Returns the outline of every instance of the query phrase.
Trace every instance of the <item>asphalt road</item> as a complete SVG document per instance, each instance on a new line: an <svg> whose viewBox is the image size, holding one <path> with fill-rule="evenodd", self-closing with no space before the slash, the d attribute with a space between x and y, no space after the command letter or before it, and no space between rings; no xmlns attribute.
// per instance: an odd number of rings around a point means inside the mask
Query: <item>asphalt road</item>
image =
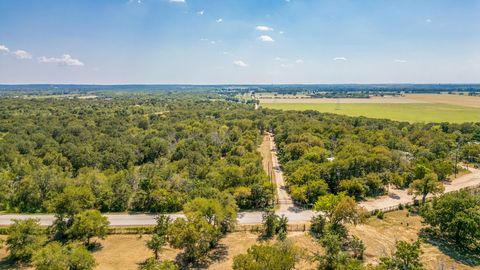
<svg viewBox="0 0 480 270"><path fill-rule="evenodd" d="M314 216L314 212L310 210L304 210L295 206L290 196L285 189L285 184L282 171L279 165L273 135L270 140L272 155L272 165L274 169L274 180L276 184L278 203L277 214L286 216L290 223L303 223L308 221ZM406 190L391 189L388 195L359 203L370 212L372 210L393 207L413 201L413 196L408 194ZM111 226L128 226L155 225L155 214L121 214L116 213L112 214L104 214L109 219ZM469 168L472 173L461 176L449 183L445 184L445 192L449 192L473 186L480 186L480 170ZM4 215L0 215L0 226L5 226L11 224L13 219L39 218L41 225L47 226L52 224L54 220L54 215L48 214L29 215L25 214L8 214ZM254 211L248 212L240 212L238 215L238 224L242 225L253 224L261 224L262 220L262 212ZM183 214L170 214L172 220L183 216Z"/></svg>

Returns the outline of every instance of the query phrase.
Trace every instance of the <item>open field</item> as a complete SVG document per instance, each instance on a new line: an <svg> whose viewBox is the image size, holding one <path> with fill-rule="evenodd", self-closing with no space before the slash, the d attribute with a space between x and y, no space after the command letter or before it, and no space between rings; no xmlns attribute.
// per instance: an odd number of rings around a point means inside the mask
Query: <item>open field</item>
<svg viewBox="0 0 480 270"><path fill-rule="evenodd" d="M396 240L406 240L411 241L417 239L420 230L423 226L421 222L421 217L413 215L407 215L407 210L386 213L383 220L372 217L368 219L366 223L355 227L349 225L349 232L361 239L366 244L365 263L377 263L380 257L388 255L393 252ZM149 235L110 235L107 239L98 241L103 245L101 249L93 253L98 265L96 269L103 270L123 269L130 270L136 270L141 263L152 255L151 251L146 248L145 241L149 239ZM213 251L207 269L230 269L235 256L245 252L251 246L259 242L257 233L247 232L236 232L227 235L220 243L219 248ZM443 263L446 270L454 266L456 270L465 270L478 269L478 267L469 266L446 255L436 246L423 242L422 247L423 254L422 259L428 269L437 269ZM305 250L307 256L322 251L320 246L307 232L291 232L288 237L295 245ZM167 247L162 252L161 257L173 261L180 251ZM305 258L297 265L297 269L314 269L315 263ZM8 255L4 247L0 252L0 261ZM13 269L11 268L3 268L0 262L0 269ZM27 267L19 269L32 269Z"/></svg>
<svg viewBox="0 0 480 270"><path fill-rule="evenodd" d="M396 97L390 96L382 97L360 98L290 98L285 95L279 98L264 98L259 100L262 106L267 104L274 103L278 103L285 104L283 103L308 104L336 104L337 102L343 104L386 104L384 103L393 104L400 104L423 103L429 103L428 101L416 100L411 98L403 97Z"/></svg>
<svg viewBox="0 0 480 270"><path fill-rule="evenodd" d="M480 108L476 108L445 104L421 103L422 104L413 103L409 104L377 103L365 104L355 103L346 104L342 102L339 104L326 104L288 103L262 103L262 107L274 109L291 110L316 110L321 112L325 112L353 116L364 116L374 118L378 118L412 122L450 122L454 123L471 122L476 122L480 121Z"/></svg>
<svg viewBox="0 0 480 270"><path fill-rule="evenodd" d="M389 255L394 251L395 241L399 240L410 241L418 239L419 230L423 227L421 217L413 215L408 215L406 210L386 213L383 220L378 219L374 217L369 218L366 223L355 227L349 225L349 231L364 241L366 247L365 256L366 263L376 263L380 257ZM428 243L422 242L422 248L423 254L421 257L422 262L427 266L427 269L442 269L438 267L443 263L445 269L467 270L468 269L479 269L479 266L469 266L446 255L441 251L439 247L432 245Z"/></svg>
<svg viewBox="0 0 480 270"><path fill-rule="evenodd" d="M118 269L127 270L136 270L142 262L153 255L151 251L146 248L145 242L150 237L147 235L142 236L136 235L111 235L105 240L98 241L103 245L101 249L93 253L98 265L96 269L101 270L114 270ZM258 234L247 232L236 232L228 235L220 241L219 247L213 251L206 268L222 270L225 269L231 269L234 256L247 252L247 249L258 242ZM315 240L306 233L299 232L289 234L288 239L296 244L295 245L307 251L306 254L320 251L320 246L316 244ZM162 259L173 260L181 251L167 247L162 251L161 255ZM315 264L306 258L298 263L297 269L314 269ZM5 249L0 249L0 260L6 257L7 254ZM17 269L15 268L3 268L0 262L0 269ZM24 270L32 268L25 267L20 269Z"/></svg>
<svg viewBox="0 0 480 270"><path fill-rule="evenodd" d="M439 103L443 104L447 104L470 107L480 108L480 97L476 96L459 95L447 94L409 94L405 95L405 99L406 98L420 102Z"/></svg>

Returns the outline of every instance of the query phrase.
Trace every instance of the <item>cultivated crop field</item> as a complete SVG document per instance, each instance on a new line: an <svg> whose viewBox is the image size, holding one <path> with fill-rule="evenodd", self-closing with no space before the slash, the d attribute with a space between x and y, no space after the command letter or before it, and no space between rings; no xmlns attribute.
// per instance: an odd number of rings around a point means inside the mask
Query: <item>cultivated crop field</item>
<svg viewBox="0 0 480 270"><path fill-rule="evenodd" d="M450 122L455 123L472 122L476 122L480 121L480 98L454 95L425 94L423 95L408 95L408 97L375 98L365 99L297 99L293 100L283 99L277 99L261 100L261 106L265 108L288 110L315 110L323 112L339 114L351 116L362 116L374 118L384 118L401 121L416 122Z"/></svg>

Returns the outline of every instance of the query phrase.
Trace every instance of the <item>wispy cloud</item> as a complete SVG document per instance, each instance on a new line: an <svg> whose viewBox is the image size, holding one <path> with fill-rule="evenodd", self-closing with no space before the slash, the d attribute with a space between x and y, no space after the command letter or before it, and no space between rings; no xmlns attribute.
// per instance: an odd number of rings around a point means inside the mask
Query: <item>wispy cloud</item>
<svg viewBox="0 0 480 270"><path fill-rule="evenodd" d="M275 57L275 60L278 61L285 62L283 61L288 61L288 59L286 58L279 57Z"/></svg>
<svg viewBox="0 0 480 270"><path fill-rule="evenodd" d="M345 57L336 57L332 59L335 61L347 61L347 58Z"/></svg>
<svg viewBox="0 0 480 270"><path fill-rule="evenodd" d="M186 3L186 0L169 0L170 3Z"/></svg>
<svg viewBox="0 0 480 270"><path fill-rule="evenodd" d="M268 26L260 25L259 25L255 27L256 30L261 31L273 31L274 29Z"/></svg>
<svg viewBox="0 0 480 270"><path fill-rule="evenodd" d="M223 21L223 19L221 18L219 18L215 21L218 23L222 23Z"/></svg>
<svg viewBox="0 0 480 270"><path fill-rule="evenodd" d="M433 21L429 18L428 18L424 21L427 23L431 23Z"/></svg>
<svg viewBox="0 0 480 270"><path fill-rule="evenodd" d="M233 64L239 67L248 67L248 63L247 65L244 61L240 60L236 60L232 62L234 63Z"/></svg>
<svg viewBox="0 0 480 270"><path fill-rule="evenodd" d="M0 52L5 53L6 53L10 52L9 48L4 45L0 45Z"/></svg>
<svg viewBox="0 0 480 270"><path fill-rule="evenodd" d="M18 58L16 59L31 59L32 57L32 56L29 52L22 50L18 50L12 53Z"/></svg>
<svg viewBox="0 0 480 270"><path fill-rule="evenodd" d="M196 13L199 15L204 15L204 10L201 10Z"/></svg>
<svg viewBox="0 0 480 270"><path fill-rule="evenodd" d="M69 54L65 54L61 56L63 57L58 58L52 57L49 58L44 56L38 58L38 61L41 63L51 63L60 65L73 66L84 66L84 63L82 62L78 59L72 58Z"/></svg>
<svg viewBox="0 0 480 270"><path fill-rule="evenodd" d="M142 0L129 0L128 3L129 4L137 3L138 4L142 4Z"/></svg>
<svg viewBox="0 0 480 270"><path fill-rule="evenodd" d="M258 41L259 40L263 42L274 42L274 39L271 37L267 35L262 35L258 37Z"/></svg>
<svg viewBox="0 0 480 270"><path fill-rule="evenodd" d="M297 64L303 64L304 62L304 60L302 59L298 59L294 62Z"/></svg>
<svg viewBox="0 0 480 270"><path fill-rule="evenodd" d="M406 63L409 61L402 59L395 59L394 62L397 63Z"/></svg>

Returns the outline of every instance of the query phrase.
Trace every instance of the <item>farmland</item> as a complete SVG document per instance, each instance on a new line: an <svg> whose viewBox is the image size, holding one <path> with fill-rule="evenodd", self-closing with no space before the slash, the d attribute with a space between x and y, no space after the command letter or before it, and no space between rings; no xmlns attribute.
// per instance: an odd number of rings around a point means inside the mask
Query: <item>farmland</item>
<svg viewBox="0 0 480 270"><path fill-rule="evenodd" d="M261 99L261 106L265 108L287 110L316 110L322 112L339 114L351 116L362 116L374 118L387 119L412 122L449 122L453 123L474 122L479 121L480 117L480 98L455 95L425 94L423 95L408 95L404 97L377 98L361 99L291 99L287 98L283 99L279 98L275 99Z"/></svg>

